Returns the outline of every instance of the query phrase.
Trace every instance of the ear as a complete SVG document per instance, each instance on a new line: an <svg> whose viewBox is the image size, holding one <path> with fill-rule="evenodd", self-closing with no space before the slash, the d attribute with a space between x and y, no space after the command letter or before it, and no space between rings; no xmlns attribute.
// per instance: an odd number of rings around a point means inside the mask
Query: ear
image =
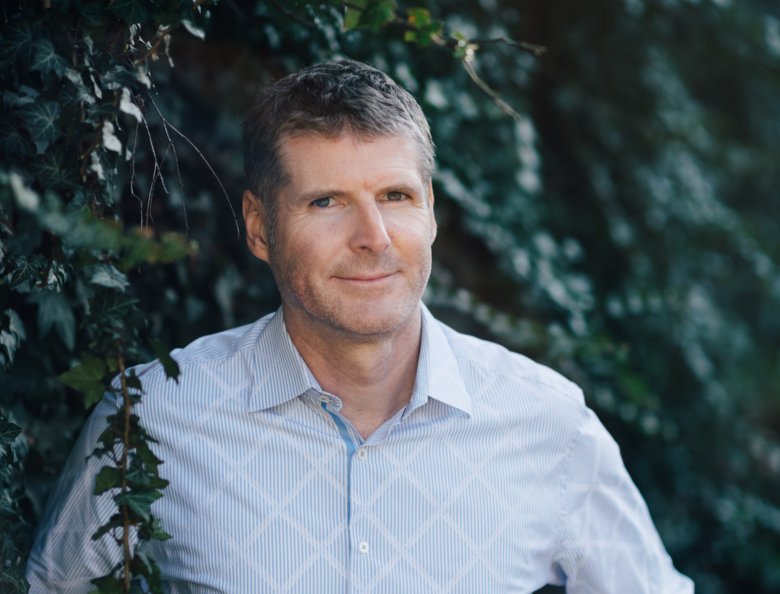
<svg viewBox="0 0 780 594"><path fill-rule="evenodd" d="M429 182L428 189L427 188L428 206L430 211L431 221L431 236L430 241L432 245L437 235L437 224L435 216L434 207L435 198L432 186L432 182Z"/></svg>
<svg viewBox="0 0 780 594"><path fill-rule="evenodd" d="M243 201L242 206L245 225L247 246L253 255L263 261L269 262L269 249L267 231L267 215L266 210L260 198L254 194L251 190L248 189L243 192Z"/></svg>

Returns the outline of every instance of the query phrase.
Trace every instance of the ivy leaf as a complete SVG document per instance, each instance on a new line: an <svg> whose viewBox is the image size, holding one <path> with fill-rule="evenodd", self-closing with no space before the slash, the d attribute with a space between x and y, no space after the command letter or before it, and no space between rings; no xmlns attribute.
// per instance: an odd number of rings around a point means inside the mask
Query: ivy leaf
<svg viewBox="0 0 780 594"><path fill-rule="evenodd" d="M112 572L99 578L95 578L90 581L97 587L96 592L100 594L124 594L122 583L119 579L115 577L113 570Z"/></svg>
<svg viewBox="0 0 780 594"><path fill-rule="evenodd" d="M66 68L64 72L65 78L70 81L76 90L76 94L75 101L90 104L94 104L96 100L94 95L89 90L84 82L80 73L72 68Z"/></svg>
<svg viewBox="0 0 780 594"><path fill-rule="evenodd" d="M126 376L126 383L129 388L135 390L142 393L143 391L142 384L140 380L136 374L134 370L130 370Z"/></svg>
<svg viewBox="0 0 780 594"><path fill-rule="evenodd" d="M368 0L353 0L347 9L344 18L342 27L345 32L359 27L363 10L366 5Z"/></svg>
<svg viewBox="0 0 780 594"><path fill-rule="evenodd" d="M37 154L43 154L50 143L58 137L59 133L57 122L60 112L60 107L58 103L53 101L38 101L21 108L18 113L22 126L28 131L36 147Z"/></svg>
<svg viewBox="0 0 780 594"><path fill-rule="evenodd" d="M140 539L147 540L154 540L163 541L168 540L173 537L163 530L160 522L158 518L153 517L151 521L139 526L138 529L138 535Z"/></svg>
<svg viewBox="0 0 780 594"><path fill-rule="evenodd" d="M181 22L185 29L192 35L202 40L206 39L205 38L205 33L204 29L196 24L190 20L185 18Z"/></svg>
<svg viewBox="0 0 780 594"><path fill-rule="evenodd" d="M105 387L102 380L106 373L106 366L104 361L88 353L84 353L80 363L59 376L60 381L66 385L80 392L84 395L85 408L88 408L98 401L99 401L105 391Z"/></svg>
<svg viewBox="0 0 780 594"><path fill-rule="evenodd" d="M169 263L177 261L187 256L192 252L192 248L185 238L181 233L171 232L166 232L161 235L158 254L157 254L160 261L165 263Z"/></svg>
<svg viewBox="0 0 780 594"><path fill-rule="evenodd" d="M132 96L130 91L127 87L123 87L122 89L119 107L120 111L130 115L139 123L144 119L141 111L137 105L132 100Z"/></svg>
<svg viewBox="0 0 780 594"><path fill-rule="evenodd" d="M145 469L137 467L129 470L126 477L129 484L134 488L161 489L166 487L170 482Z"/></svg>
<svg viewBox="0 0 780 594"><path fill-rule="evenodd" d="M13 502L8 499L6 493L2 492L0 495L0 515L8 516L12 516L18 513L18 511L13 504ZM0 584L4 583L3 576L4 575L0 574Z"/></svg>
<svg viewBox="0 0 780 594"><path fill-rule="evenodd" d="M10 113L5 113L0 116L0 150L9 155L20 157L25 157L30 153L29 144L24 137L20 134L15 122L11 118Z"/></svg>
<svg viewBox="0 0 780 594"><path fill-rule="evenodd" d="M50 292L41 292L33 295L30 300L38 305L38 325L39 333L43 336L54 328L69 351L75 347L75 317L71 307L67 300L62 294Z"/></svg>
<svg viewBox="0 0 780 594"><path fill-rule="evenodd" d="M103 144L107 150L110 150L120 154L122 153L122 143L116 135L115 133L113 123L104 120L102 130L102 140Z"/></svg>
<svg viewBox="0 0 780 594"><path fill-rule="evenodd" d="M163 366L164 371L167 377L174 380L178 383L178 379L180 372L178 364L171 356L168 349L160 342L154 339L150 342L155 354Z"/></svg>
<svg viewBox="0 0 780 594"><path fill-rule="evenodd" d="M21 428L14 424L4 420L0 419L0 446L9 446L20 433L21 432Z"/></svg>
<svg viewBox="0 0 780 594"><path fill-rule="evenodd" d="M155 491L144 491L140 492L127 492L118 494L114 498L114 502L119 506L127 506L137 517L141 518L145 521L149 521L151 517L151 504L162 496L162 493Z"/></svg>
<svg viewBox="0 0 780 594"><path fill-rule="evenodd" d="M148 9L144 2L140 0L118 0L109 5L109 11L123 20L129 25L140 24L146 23L150 18L150 14Z"/></svg>
<svg viewBox="0 0 780 594"><path fill-rule="evenodd" d="M57 54L53 44L48 39L40 39L34 43L32 62L31 60L30 69L34 71L38 71L45 74L50 72L61 78L67 67L67 63L61 56Z"/></svg>
<svg viewBox="0 0 780 594"><path fill-rule="evenodd" d="M95 267L90 279L90 283L105 287L122 291L129 285L126 275L116 269L113 265L107 264L100 264Z"/></svg>
<svg viewBox="0 0 780 594"><path fill-rule="evenodd" d="M32 52L33 47L34 33L33 29L28 22L23 21L22 23L15 22L10 26L5 28L8 33L7 37L0 44L0 61L5 63L12 62L16 60L24 60L28 59Z"/></svg>
<svg viewBox="0 0 780 594"><path fill-rule="evenodd" d="M103 466L96 477L93 494L99 495L113 488L119 488L122 484L122 478L120 470L118 468L107 466Z"/></svg>
<svg viewBox="0 0 780 594"><path fill-rule="evenodd" d="M163 592L162 579L159 567L153 558L141 551L135 551L131 565L131 571L133 575L144 579L146 583L144 588L138 588L138 593L149 592ZM134 594L133 589L130 590Z"/></svg>
<svg viewBox="0 0 780 594"><path fill-rule="evenodd" d="M365 27L374 32L378 32L385 26L393 22L396 18L397 0L378 0L368 5L362 12L360 18L360 26Z"/></svg>
<svg viewBox="0 0 780 594"><path fill-rule="evenodd" d="M13 362L16 352L23 341L26 337L25 329L21 319L15 311L7 308L4 312L4 317L8 319L8 326L0 331L0 360L0 364L4 365L8 365Z"/></svg>
<svg viewBox="0 0 780 594"><path fill-rule="evenodd" d="M66 187L74 185L75 171L70 167L70 163L66 164L63 159L62 152L51 151L34 160L30 167L31 171L35 176L39 184L45 189L52 189L62 187Z"/></svg>

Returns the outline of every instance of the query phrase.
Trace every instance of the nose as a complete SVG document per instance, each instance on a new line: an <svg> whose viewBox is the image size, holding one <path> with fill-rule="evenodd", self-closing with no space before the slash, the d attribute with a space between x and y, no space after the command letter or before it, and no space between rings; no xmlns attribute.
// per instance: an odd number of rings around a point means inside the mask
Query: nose
<svg viewBox="0 0 780 594"><path fill-rule="evenodd" d="M390 245L391 241L383 214L380 207L375 201L367 205L360 205L357 209L353 222L353 230L351 240L351 248L358 251L368 250L374 252L382 252Z"/></svg>

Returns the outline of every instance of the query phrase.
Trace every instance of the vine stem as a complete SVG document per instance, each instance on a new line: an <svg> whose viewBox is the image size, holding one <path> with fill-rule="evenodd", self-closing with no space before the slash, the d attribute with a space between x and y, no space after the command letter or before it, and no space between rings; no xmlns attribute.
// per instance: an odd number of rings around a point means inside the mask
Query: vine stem
<svg viewBox="0 0 780 594"><path fill-rule="evenodd" d="M124 425L123 430L123 450L119 465L121 476L121 486L122 494L127 493L127 471L130 440L130 423L132 402L130 396L125 373L125 361L121 352L117 357L117 362L120 375L120 382L123 399ZM127 505L122 505L123 525L122 544L124 557L123 578L123 591L127 593L130 589L131 571L130 572L131 556L129 537L130 525L129 511Z"/></svg>

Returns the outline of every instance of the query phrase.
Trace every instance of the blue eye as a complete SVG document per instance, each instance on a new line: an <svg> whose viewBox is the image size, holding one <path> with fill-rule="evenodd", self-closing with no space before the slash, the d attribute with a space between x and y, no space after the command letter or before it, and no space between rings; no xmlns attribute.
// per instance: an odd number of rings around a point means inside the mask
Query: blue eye
<svg viewBox="0 0 780 594"><path fill-rule="evenodd" d="M401 201L407 198L407 195L402 192L398 191L392 191L387 193L386 197L388 201Z"/></svg>
<svg viewBox="0 0 780 594"><path fill-rule="evenodd" d="M331 205L332 198L328 196L311 201L311 205L318 208L325 208Z"/></svg>

